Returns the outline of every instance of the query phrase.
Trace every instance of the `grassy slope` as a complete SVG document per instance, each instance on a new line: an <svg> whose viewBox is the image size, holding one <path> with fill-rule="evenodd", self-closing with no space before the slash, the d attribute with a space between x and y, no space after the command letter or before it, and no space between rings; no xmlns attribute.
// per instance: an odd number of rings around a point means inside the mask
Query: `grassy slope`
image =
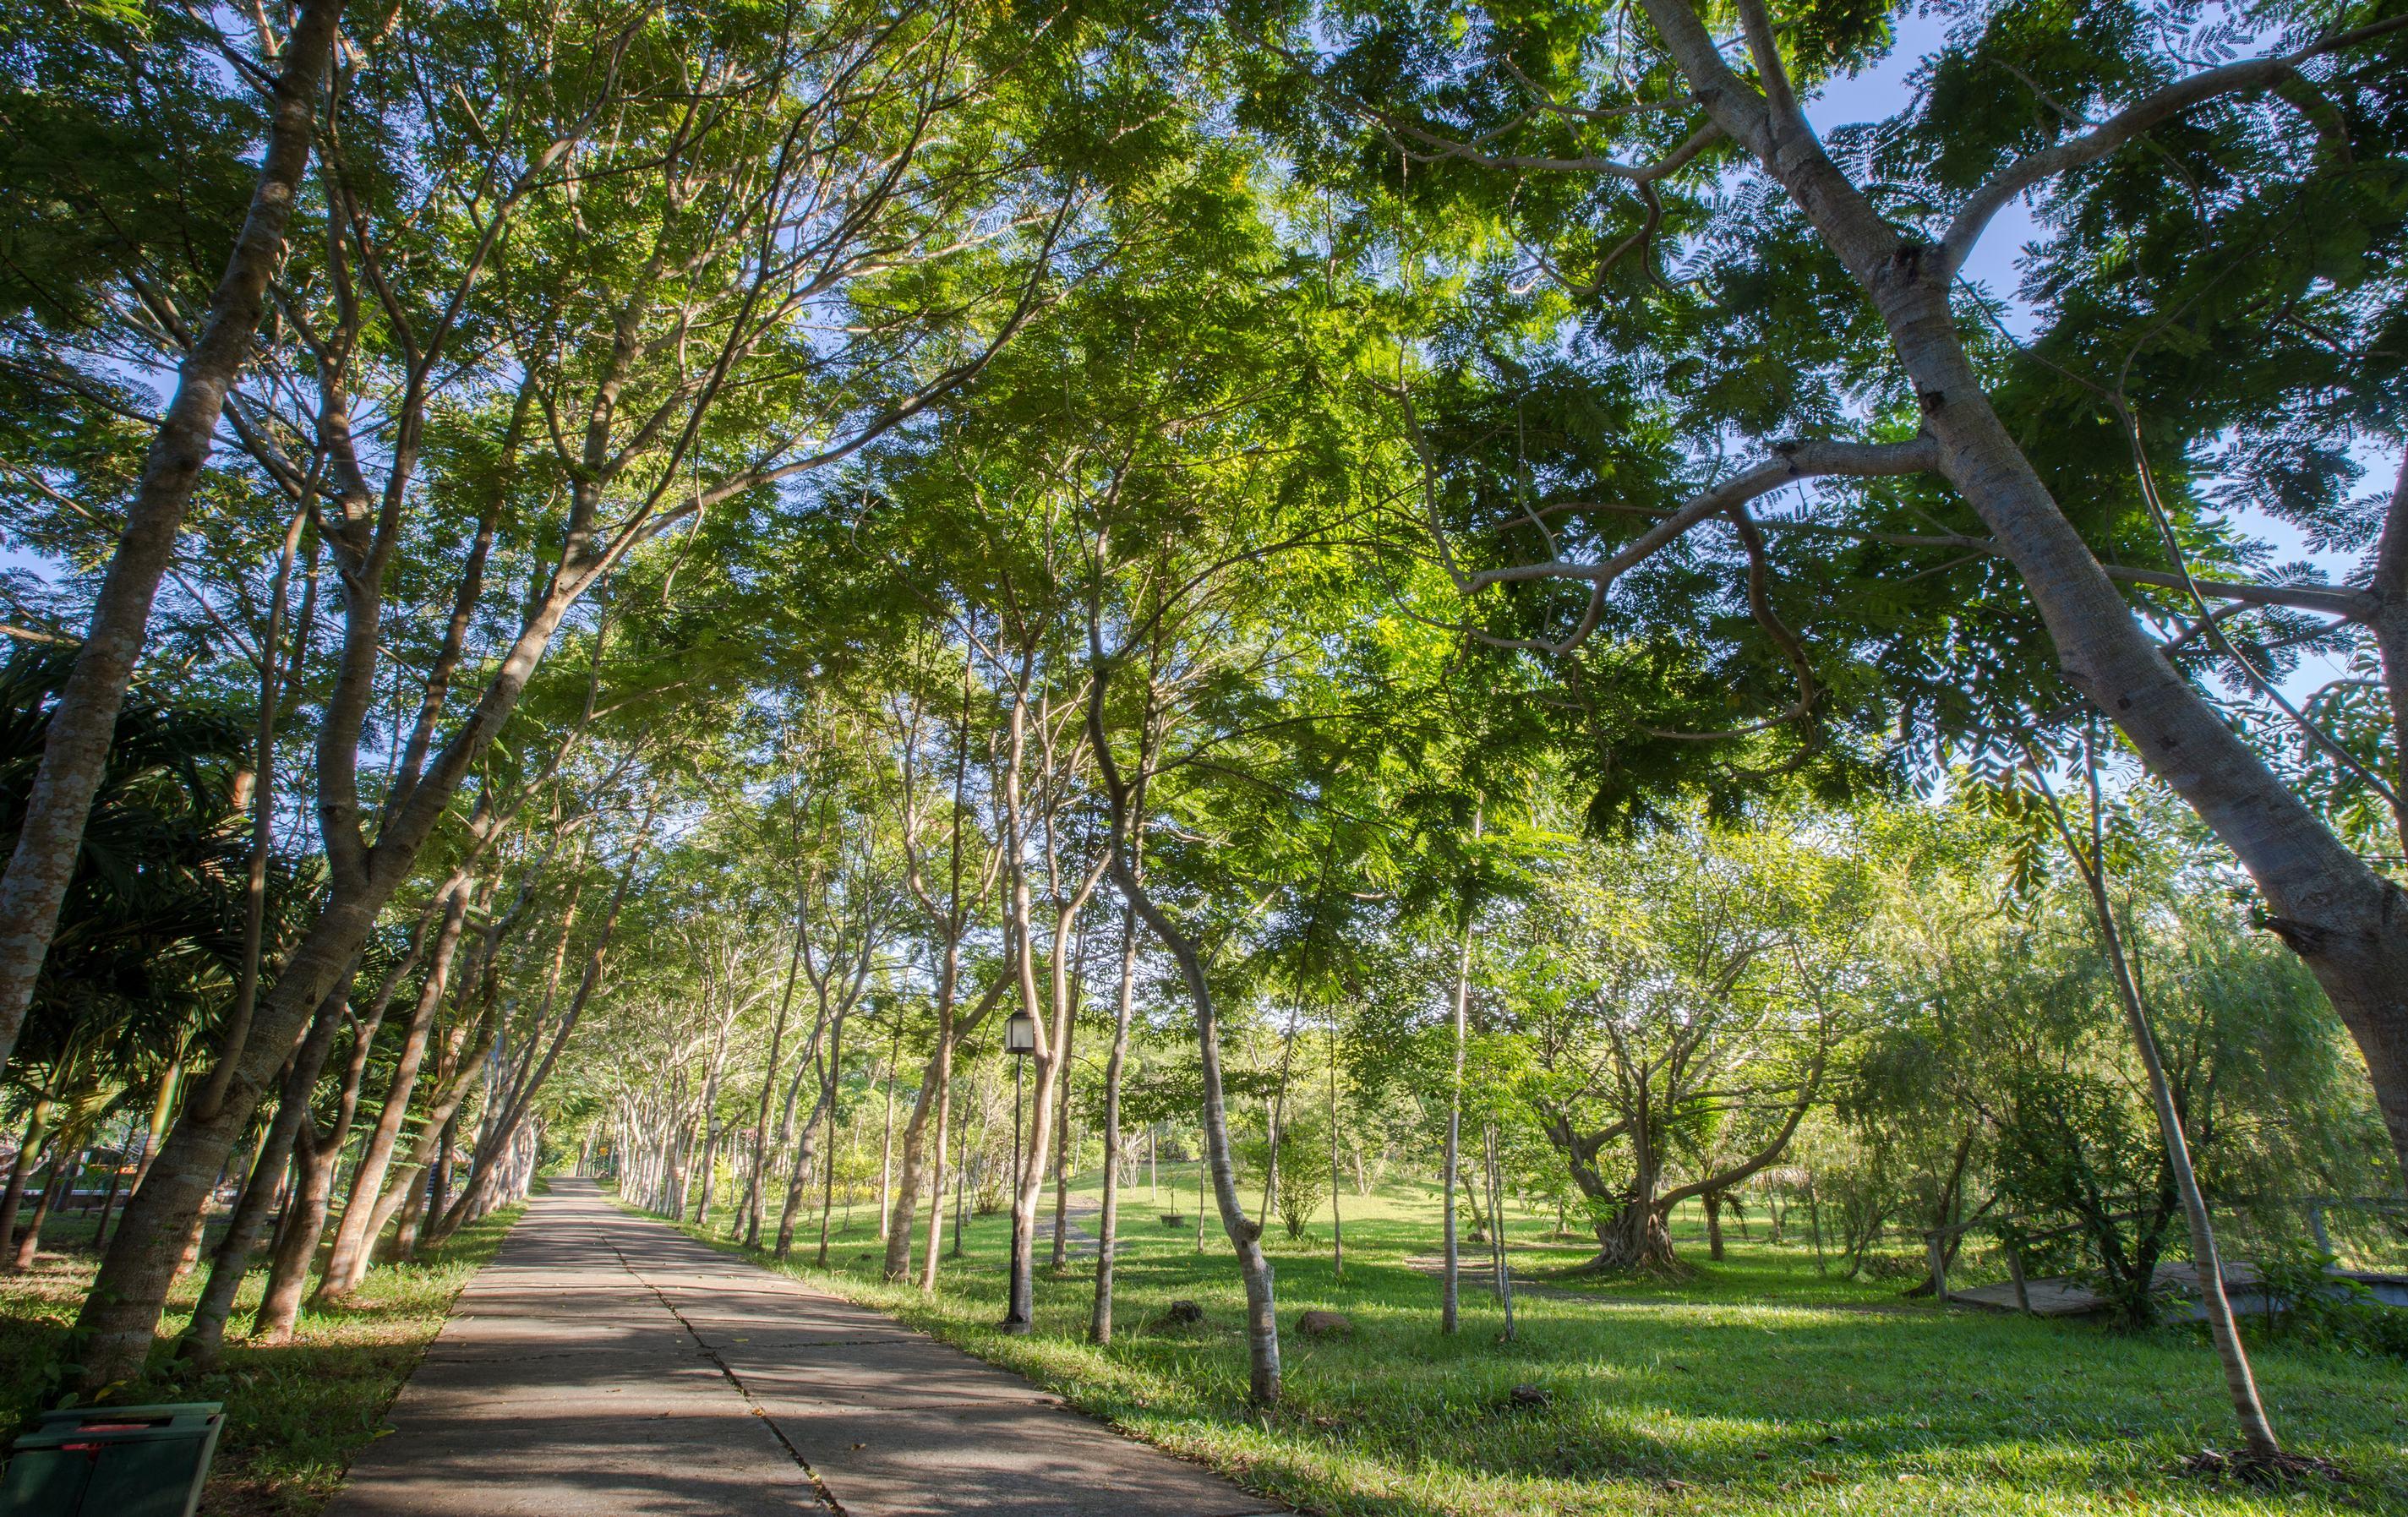
<svg viewBox="0 0 2408 1517"><path fill-rule="evenodd" d="M1301 1245L1274 1229L1287 1401L1268 1415L1246 1408L1241 1290L1215 1221L1203 1255L1193 1251L1193 1180L1181 1177L1189 1229L1169 1233L1141 1182L1125 1205L1115 1344L1101 1351L1084 1343L1092 1260L1054 1280L1040 1241L1037 1334L1025 1339L998 1335L1005 1219L976 1220L965 1261L947 1258L935 1300L878 1282L873 1209L839 1218L827 1277L791 1266L1032 1378L1113 1424L1313 1510L1331 1513L1755 1513L2408 1512L2408 1370L2396 1362L2267 1346L2257 1366L2276 1426L2297 1447L2336 1458L2359 1478L2354 1489L2271 1496L2170 1473L2182 1453L2233 1442L2215 1363L2202 1340L2173 1329L2140 1335L1899 1302L1899 1286L1820 1277L1809 1250L1732 1240L1727 1263L1705 1266L1693 1224L1679 1231L1700 1273L1681 1286L1620 1282L1519 1298L1520 1339L1500 1344L1501 1316L1488 1292L1467 1280L1464 1331L1450 1340L1437 1332L1436 1283L1404 1264L1436 1249L1435 1203L1426 1188L1347 1197L1345 1280L1333 1280L1326 1210ZM1544 1269L1578 1260L1577 1241L1550 1238L1550 1222L1511 1221L1518 1269ZM1310 1342L1289 1331L1304 1308L1343 1310L1358 1328L1351 1340ZM1205 1305L1202 1329L1163 1329L1161 1309L1182 1296ZM1517 1383L1552 1393L1541 1409L1512 1404Z"/></svg>
<svg viewBox="0 0 2408 1517"><path fill-rule="evenodd" d="M161 1375L113 1398L122 1402L221 1400L226 1404L226 1423L201 1509L206 1517L298 1517L316 1512L334 1495L355 1451L383 1429L385 1411L443 1323L459 1290L495 1251L520 1209L512 1207L468 1227L424 1263L374 1267L353 1301L339 1310L304 1312L293 1345L270 1350L230 1344L220 1371L207 1375ZM45 1253L32 1271L0 1278L0 1430L13 1429L33 1409L94 1271L95 1261L85 1252ZM162 1332L180 1332L203 1278L196 1270L180 1282ZM45 1238L63 1249L89 1233L89 1224L72 1217ZM256 1303L265 1272L253 1271L237 1304L237 1327Z"/></svg>

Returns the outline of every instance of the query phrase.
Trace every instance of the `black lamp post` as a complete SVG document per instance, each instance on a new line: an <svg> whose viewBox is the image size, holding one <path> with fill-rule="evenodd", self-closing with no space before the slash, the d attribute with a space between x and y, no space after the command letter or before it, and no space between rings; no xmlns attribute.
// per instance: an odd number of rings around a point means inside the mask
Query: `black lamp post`
<svg viewBox="0 0 2408 1517"><path fill-rule="evenodd" d="M1032 1326L1026 1309L1030 1283L1026 1275L1029 1252L1024 1232L1027 1223L1022 1204L1025 1188L1022 1133L1023 1071L1026 1061L1036 1051L1036 1021L1025 1008L1012 1012L1004 1028L1004 1050L1012 1056L1014 1072L1014 1143L1011 1205L1012 1222L1007 1313L1000 1325L1007 1333L1026 1334Z"/></svg>

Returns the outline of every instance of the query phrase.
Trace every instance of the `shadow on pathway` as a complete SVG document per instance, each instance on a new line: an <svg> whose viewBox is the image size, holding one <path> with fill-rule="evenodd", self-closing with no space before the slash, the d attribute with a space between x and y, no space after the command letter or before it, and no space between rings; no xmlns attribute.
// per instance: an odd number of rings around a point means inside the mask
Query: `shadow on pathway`
<svg viewBox="0 0 2408 1517"><path fill-rule="evenodd" d="M662 1514L666 1517L838 1511L859 1517L1000 1513L1020 1517L1247 1517L1285 1509L1077 1414L1019 1378L869 1311L611 1207L591 1181L563 1180L531 1204L496 1257L460 1295L452 1316L388 1415L395 1429L366 1448L326 1517L484 1517L488 1514Z"/></svg>

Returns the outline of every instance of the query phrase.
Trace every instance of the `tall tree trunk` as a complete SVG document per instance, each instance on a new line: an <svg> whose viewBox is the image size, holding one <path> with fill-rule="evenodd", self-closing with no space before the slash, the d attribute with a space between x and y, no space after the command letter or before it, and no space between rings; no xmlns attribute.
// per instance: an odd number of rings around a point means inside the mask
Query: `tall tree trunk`
<svg viewBox="0 0 2408 1517"><path fill-rule="evenodd" d="M1180 966L1182 980L1197 1011L1204 1100L1203 1118L1206 1164L1223 1224L1237 1254L1247 1297L1251 1398L1258 1405L1274 1405L1280 1398L1281 1369L1273 1269L1260 1246L1261 1223L1245 1216L1230 1150L1221 1066L1217 1015L1200 957L1192 942L1154 906L1140 882L1117 867L1115 879L1125 897Z"/></svg>
<svg viewBox="0 0 2408 1517"><path fill-rule="evenodd" d="M7 1066L53 935L124 697L141 651L157 587L173 560L181 522L207 463L218 421L249 360L269 280L283 256L292 212L308 158L316 104L336 33L341 0L305 0L298 7L274 82L266 144L248 212L146 457L127 520L96 598L92 621L66 683L49 716L43 755L28 793L22 831L0 883L0 1068Z"/></svg>
<svg viewBox="0 0 2408 1517"><path fill-rule="evenodd" d="M1106 1070L1103 1123L1104 1144L1102 1191L1097 1222L1098 1246L1089 1338L1098 1345L1111 1343L1113 1328L1113 1293L1118 1207L1123 1152L1121 1116L1122 1085L1133 1006L1137 942L1135 909L1125 904L1122 924L1122 952L1118 981L1113 1036Z"/></svg>
<svg viewBox="0 0 2408 1517"><path fill-rule="evenodd" d="M478 1039L467 1059L459 1060L429 1106L419 1133L404 1161L392 1170L392 1181L378 1198L364 1233L370 1240L380 1236L396 1210L408 1207L423 1219L428 1195L423 1180L436 1161L451 1127L497 1036L497 1006L488 1005L480 1015ZM427 1234L423 1221L406 1218L397 1232L395 1256L442 1239ZM352 1265L351 1281L354 1288L365 1272L366 1256L365 1249ZM431 1216L440 1219L445 1210L437 1209Z"/></svg>
<svg viewBox="0 0 2408 1517"><path fill-rule="evenodd" d="M1044 1037L1036 1052L1025 1060L1036 1065L1035 1089L1029 1095L1026 1152L1013 1184L1010 1293L1004 1326L1007 1332L1027 1332L1033 1324L1034 1227L1044 1187L1046 1166L1054 1139L1057 1092L1068 1072L1065 1061L1073 997L1068 979L1073 972L1068 947L1069 913L1057 911L1049 970L1050 1007L1038 1002L1033 970L1023 969L1022 993ZM1023 965L1034 964L1033 946L1023 943Z"/></svg>
<svg viewBox="0 0 2408 1517"><path fill-rule="evenodd" d="M1468 894L1460 912L1457 966L1451 1017L1452 1045L1448 1120L1443 1143L1442 1170L1442 1245L1441 1332L1448 1335L1459 1330L1459 1247L1456 1199L1460 1157L1461 1106L1465 1071L1474 909ZM1482 835L1483 809L1475 807L1473 831L1475 842Z"/></svg>
<svg viewBox="0 0 2408 1517"><path fill-rule="evenodd" d="M105 1243L108 1231L121 1191L123 1175L123 1157L122 1149L117 1152L117 1159L109 1166L109 1181L100 1209L94 1230L93 1249L96 1253Z"/></svg>
<svg viewBox="0 0 2408 1517"><path fill-rule="evenodd" d="M774 1143L776 1152L792 1154L778 1225L771 1233L774 1257L785 1258L808 1185L808 1178L816 1150L814 1136L819 1111L816 1098L809 1119L798 1132L795 1119L804 1081L814 1072L814 1063L826 1027L824 1014L797 1063L794 1077L787 1084Z"/></svg>

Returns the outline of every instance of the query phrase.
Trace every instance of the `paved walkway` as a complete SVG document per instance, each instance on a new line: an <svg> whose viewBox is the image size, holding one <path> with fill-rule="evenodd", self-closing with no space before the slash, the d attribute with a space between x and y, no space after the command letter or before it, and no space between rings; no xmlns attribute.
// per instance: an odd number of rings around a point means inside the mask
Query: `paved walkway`
<svg viewBox="0 0 2408 1517"><path fill-rule="evenodd" d="M1024 1381L869 1311L614 1208L590 1181L562 1180L532 1204L493 1263L475 1279L389 1416L396 1430L366 1447L326 1517L512 1517L516 1514L691 1517L836 1511L862 1517L1001 1513L1021 1517L1243 1517L1284 1509L1070 1411Z"/></svg>

